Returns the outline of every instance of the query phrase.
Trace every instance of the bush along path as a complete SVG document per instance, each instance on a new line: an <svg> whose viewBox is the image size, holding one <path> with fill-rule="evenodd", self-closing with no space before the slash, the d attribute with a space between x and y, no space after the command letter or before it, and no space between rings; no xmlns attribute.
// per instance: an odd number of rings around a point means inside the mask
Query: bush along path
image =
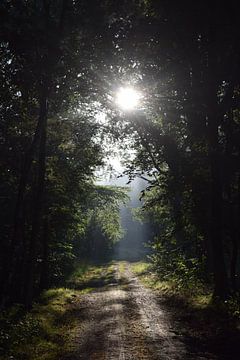
<svg viewBox="0 0 240 360"><path fill-rule="evenodd" d="M188 359L240 359L240 353L238 348L239 334L235 323L226 315L221 314L221 322L218 318L219 309L203 306L195 306L169 291L160 283L156 279L149 269L147 264L132 264L125 262L115 262L105 266L89 267L83 272L79 269L68 283L68 288L56 289L49 290L42 296L41 303L35 305L30 313L23 315L20 308L12 308L12 314L8 314L8 318L17 320L15 325L10 321L4 323L4 315L1 320L4 325L5 333L1 332L1 342L5 344L0 359L52 360L103 359L159 359L163 360Z"/></svg>

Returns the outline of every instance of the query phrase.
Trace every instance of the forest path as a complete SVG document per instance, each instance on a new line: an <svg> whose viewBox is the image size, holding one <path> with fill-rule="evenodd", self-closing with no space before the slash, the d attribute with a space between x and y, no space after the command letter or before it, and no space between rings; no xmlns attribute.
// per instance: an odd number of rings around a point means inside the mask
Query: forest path
<svg viewBox="0 0 240 360"><path fill-rule="evenodd" d="M171 319L171 314L159 304L158 300L155 296L154 292L142 285L138 279L133 273L129 263L115 263L112 267L112 271L111 275L102 273L96 290L88 294L76 297L74 301L70 306L69 311L78 319L78 323L74 333L71 338L71 343L68 353L61 360L75 360L79 359L94 360L122 360L155 359L167 360L188 359L215 359L212 354L209 358L205 353L203 357L197 350L192 352L186 349L185 342L182 336L176 328Z"/></svg>

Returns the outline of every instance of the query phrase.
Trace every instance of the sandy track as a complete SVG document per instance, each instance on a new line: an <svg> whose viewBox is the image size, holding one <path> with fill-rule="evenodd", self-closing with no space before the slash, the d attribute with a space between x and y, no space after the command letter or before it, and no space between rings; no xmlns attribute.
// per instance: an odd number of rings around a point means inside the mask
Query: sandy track
<svg viewBox="0 0 240 360"><path fill-rule="evenodd" d="M73 360L77 359L96 360L136 360L141 359L145 360L152 359L168 360L189 359L206 359L206 357L200 357L192 356L186 349L180 335L177 335L174 331L174 327L166 310L160 307L155 296L151 290L145 288L133 274L129 265L126 265L125 270L120 273L118 263L115 267L114 279L107 285L100 287L95 291L81 297L77 298L71 308L78 320L77 328L71 340L71 345L68 355L64 356L62 360Z"/></svg>

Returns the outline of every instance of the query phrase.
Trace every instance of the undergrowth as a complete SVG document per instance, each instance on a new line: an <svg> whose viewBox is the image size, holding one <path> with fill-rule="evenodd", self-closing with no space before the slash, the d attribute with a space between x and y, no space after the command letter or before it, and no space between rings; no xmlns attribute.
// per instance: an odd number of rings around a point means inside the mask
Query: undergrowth
<svg viewBox="0 0 240 360"><path fill-rule="evenodd" d="M57 360L67 351L69 338L70 334L74 332L77 322L76 318L69 316L68 308L76 299L80 300L82 295L90 291L94 288L95 280L100 280L104 273L105 278L111 277L113 270L111 266L92 266L86 264L78 266L67 282L67 288L55 288L45 291L33 306L31 311L26 312L22 306L17 304L1 313L0 318L0 360Z"/></svg>
<svg viewBox="0 0 240 360"><path fill-rule="evenodd" d="M0 359L8 360L28 360L32 359L45 360L49 360L56 359L59 355L59 349L63 349L65 341L64 333L69 324L59 324L59 320L64 314L66 310L66 305L75 294L73 290L62 288L46 290L39 300L39 303L34 304L31 312L26 312L22 306L16 305L2 314L0 320L1 325L0 342Z"/></svg>
<svg viewBox="0 0 240 360"><path fill-rule="evenodd" d="M161 275L156 269L152 263L148 262L137 262L132 265L132 270L146 286L158 291L169 299L179 301L186 306L200 310L211 309L214 311L224 314L236 320L240 320L240 294L238 293L231 296L225 301L213 301L213 290L207 283L207 285L192 276L190 281L187 284L186 278L182 280L174 274L166 279L166 277L161 277Z"/></svg>

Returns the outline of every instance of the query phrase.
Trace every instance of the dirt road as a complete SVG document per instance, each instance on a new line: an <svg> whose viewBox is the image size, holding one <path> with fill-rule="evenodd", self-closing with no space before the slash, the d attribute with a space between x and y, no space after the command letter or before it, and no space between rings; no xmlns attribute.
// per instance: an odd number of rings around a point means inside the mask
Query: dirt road
<svg viewBox="0 0 240 360"><path fill-rule="evenodd" d="M167 309L160 305L153 292L143 286L132 272L129 263L124 266L115 263L111 276L103 274L96 290L88 294L77 297L70 306L70 309L78 319L78 325L71 339L71 345L69 349L69 353L62 358L62 360L75 360L79 359L94 360L118 360L159 359L163 360L190 359L216 359L213 354L203 353L196 351L192 345L190 350L185 338L179 333L178 328L171 318L171 314Z"/></svg>

